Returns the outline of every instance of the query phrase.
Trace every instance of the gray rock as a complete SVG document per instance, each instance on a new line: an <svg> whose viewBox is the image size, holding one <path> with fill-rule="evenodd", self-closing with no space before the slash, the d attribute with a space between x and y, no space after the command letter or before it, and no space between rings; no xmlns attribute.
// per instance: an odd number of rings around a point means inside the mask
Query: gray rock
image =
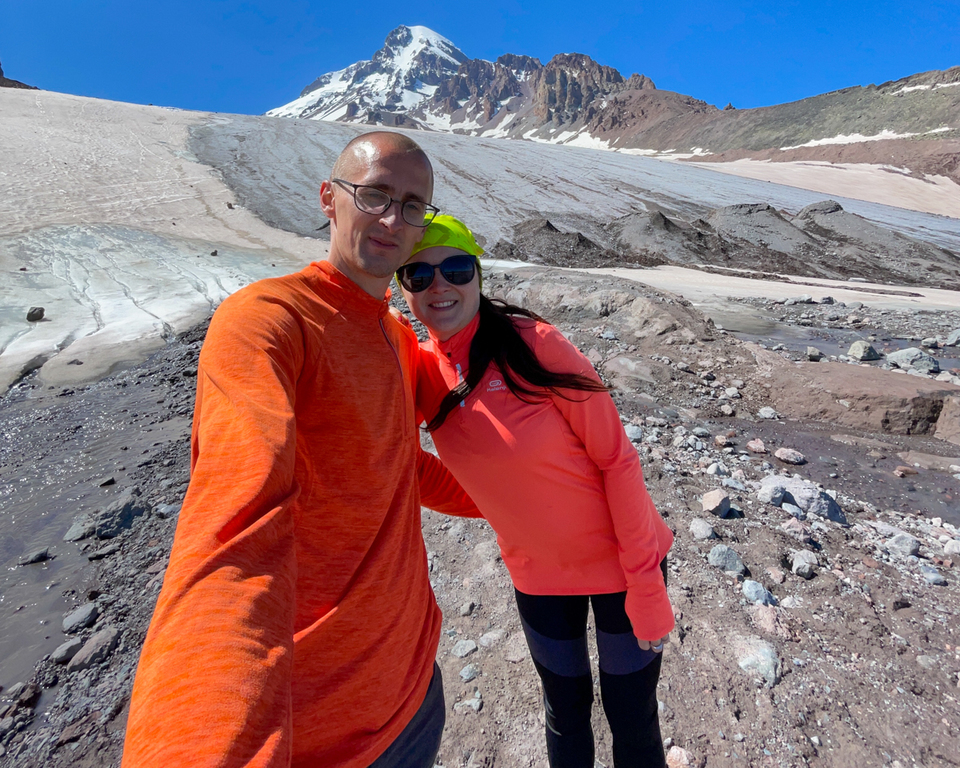
<svg viewBox="0 0 960 768"><path fill-rule="evenodd" d="M791 562L791 571L796 575L808 580L813 578L816 573L816 568L818 565L818 559L815 553L805 550L800 550L792 553Z"/></svg>
<svg viewBox="0 0 960 768"><path fill-rule="evenodd" d="M798 451L788 448L780 448L775 451L774 456L782 462L793 465L801 465L806 463L807 461L804 455Z"/></svg>
<svg viewBox="0 0 960 768"><path fill-rule="evenodd" d="M769 406L764 407L760 408L757 414L759 418L769 420L774 420L779 418L779 415L775 409Z"/></svg>
<svg viewBox="0 0 960 768"><path fill-rule="evenodd" d="M729 514L730 508L730 498L720 489L715 489L703 495L701 499L702 511L707 514L713 514L724 519Z"/></svg>
<svg viewBox="0 0 960 768"><path fill-rule="evenodd" d="M794 504L808 514L815 514L826 518L845 526L848 524L845 516L841 508L833 498L819 489L815 484L801 478L778 475L771 475L761 479L761 487L758 492L758 498L762 500L769 498L774 499L780 493L781 505L785 502Z"/></svg>
<svg viewBox="0 0 960 768"><path fill-rule="evenodd" d="M52 652L51 656L51 660L59 664L64 664L71 660L84 644L84 641L79 638L73 638L68 640Z"/></svg>
<svg viewBox="0 0 960 768"><path fill-rule="evenodd" d="M781 505L781 509L789 514L798 520L806 520L806 515L802 508L789 502L783 502Z"/></svg>
<svg viewBox="0 0 960 768"><path fill-rule="evenodd" d="M764 681L766 687L771 688L779 682L781 674L780 660L773 646L769 643L758 638L742 638L735 642L736 653L739 667L745 672L756 675Z"/></svg>
<svg viewBox="0 0 960 768"><path fill-rule="evenodd" d="M960 328L951 332L948 336L945 342L945 346L960 346Z"/></svg>
<svg viewBox="0 0 960 768"><path fill-rule="evenodd" d="M29 322L37 322L43 319L45 314L45 308L43 307L33 306L35 307L30 307L26 315L26 320Z"/></svg>
<svg viewBox="0 0 960 768"><path fill-rule="evenodd" d="M464 658L477 651L478 647L474 641L470 640L461 640L456 643L451 651L452 655L458 658Z"/></svg>
<svg viewBox="0 0 960 768"><path fill-rule="evenodd" d="M732 399L737 399L742 398L738 388L734 387L729 387L724 390L724 392L727 398Z"/></svg>
<svg viewBox="0 0 960 768"><path fill-rule="evenodd" d="M182 505L176 504L164 504L159 506L153 510L153 514L160 519L168 519L178 516Z"/></svg>
<svg viewBox="0 0 960 768"><path fill-rule="evenodd" d="M818 348L809 345L806 349L806 355L808 360L814 362L818 362L823 359L824 355Z"/></svg>
<svg viewBox="0 0 960 768"><path fill-rule="evenodd" d="M80 515L75 520L64 536L64 540L70 542L78 541L92 536L96 530L96 522L87 515Z"/></svg>
<svg viewBox="0 0 960 768"><path fill-rule="evenodd" d="M946 586L948 582L937 569L931 566L921 565L920 570L925 581L932 585L941 586Z"/></svg>
<svg viewBox="0 0 960 768"><path fill-rule="evenodd" d="M479 646L486 648L491 648L499 644L504 638L506 633L502 630L498 629L494 629L482 635L479 639Z"/></svg>
<svg viewBox="0 0 960 768"><path fill-rule="evenodd" d="M916 538L905 533L901 533L892 537L885 542L886 547L890 553L899 557L904 558L918 555L920 548L920 543Z"/></svg>
<svg viewBox="0 0 960 768"><path fill-rule="evenodd" d="M761 482L761 487L757 493L757 498L762 502L776 506L781 506L785 493L785 485L776 481L777 479L774 475L774 481L765 483Z"/></svg>
<svg viewBox="0 0 960 768"><path fill-rule="evenodd" d="M465 682L469 682L475 679L479 674L479 670L474 664L468 664L460 670L459 674L461 679Z"/></svg>
<svg viewBox="0 0 960 768"><path fill-rule="evenodd" d="M119 642L120 634L118 630L112 627L106 627L90 637L68 664L67 671L77 671L86 669L107 659Z"/></svg>
<svg viewBox="0 0 960 768"><path fill-rule="evenodd" d="M717 538L717 534L711 524L707 521L700 518L695 518L691 521L689 529L691 534L695 540L707 540Z"/></svg>
<svg viewBox="0 0 960 768"><path fill-rule="evenodd" d="M912 369L929 373L937 373L941 370L937 359L915 347L908 348L889 353L887 356L887 361L898 368L905 369Z"/></svg>
<svg viewBox="0 0 960 768"><path fill-rule="evenodd" d="M777 600L761 583L749 579L744 581L742 587L742 591L746 599L752 603L766 605L777 605Z"/></svg>
<svg viewBox="0 0 960 768"><path fill-rule="evenodd" d="M461 606L460 611L460 617L466 617L470 616L473 612L476 606L473 601L468 601Z"/></svg>
<svg viewBox="0 0 960 768"><path fill-rule="evenodd" d="M854 359L862 361L868 361L877 360L881 357L873 347L867 342L862 340L858 340L851 345L847 353L848 356Z"/></svg>
<svg viewBox="0 0 960 768"><path fill-rule="evenodd" d="M951 556L960 555L960 540L952 539L944 543L944 552L947 556Z"/></svg>
<svg viewBox="0 0 960 768"><path fill-rule="evenodd" d="M88 560L93 561L100 560L117 553L121 548L119 544L115 543L111 543L102 547L87 555Z"/></svg>
<svg viewBox="0 0 960 768"><path fill-rule="evenodd" d="M483 705L482 698L478 692L476 692L473 698L469 698L454 704L454 711L460 713L467 713L471 712L476 713L480 711Z"/></svg>
<svg viewBox="0 0 960 768"><path fill-rule="evenodd" d="M99 615L99 609L95 603L88 603L71 612L64 618L62 626L63 632L68 634L90 626L94 623Z"/></svg>
<svg viewBox="0 0 960 768"><path fill-rule="evenodd" d="M740 575L745 574L747 569L739 555L729 547L722 544L718 544L712 548L708 556L708 563L713 566L720 568L725 572Z"/></svg>
<svg viewBox="0 0 960 768"><path fill-rule="evenodd" d="M23 566L43 562L49 559L49 548L44 548L42 549L33 551L21 556L18 561L18 565Z"/></svg>
<svg viewBox="0 0 960 768"><path fill-rule="evenodd" d="M96 521L96 536L102 539L115 537L125 530L130 528L136 518L144 514L147 509L146 502L137 494L133 491L126 491L112 503L98 513Z"/></svg>

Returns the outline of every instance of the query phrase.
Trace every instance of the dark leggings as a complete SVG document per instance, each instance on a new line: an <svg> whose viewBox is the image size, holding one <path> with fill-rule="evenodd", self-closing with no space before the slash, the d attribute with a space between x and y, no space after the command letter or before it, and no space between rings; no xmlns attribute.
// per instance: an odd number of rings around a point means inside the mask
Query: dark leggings
<svg viewBox="0 0 960 768"><path fill-rule="evenodd" d="M656 690L661 667L662 654L640 650L624 608L626 593L585 596L535 596L516 591L516 598L526 639L543 686L546 717L546 739L550 768L594 768L594 739L590 721L593 698L593 687L586 642L587 602L593 603L599 653L601 701L612 733L615 768L662 768L666 765L659 726Z"/></svg>

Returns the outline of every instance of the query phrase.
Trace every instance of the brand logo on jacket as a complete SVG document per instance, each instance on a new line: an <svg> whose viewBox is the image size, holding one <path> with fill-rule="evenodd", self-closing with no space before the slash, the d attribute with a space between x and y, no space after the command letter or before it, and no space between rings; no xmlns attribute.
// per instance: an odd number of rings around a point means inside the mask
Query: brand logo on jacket
<svg viewBox="0 0 960 768"><path fill-rule="evenodd" d="M487 392L507 391L508 388L504 385L503 381L499 379L492 379L488 384Z"/></svg>

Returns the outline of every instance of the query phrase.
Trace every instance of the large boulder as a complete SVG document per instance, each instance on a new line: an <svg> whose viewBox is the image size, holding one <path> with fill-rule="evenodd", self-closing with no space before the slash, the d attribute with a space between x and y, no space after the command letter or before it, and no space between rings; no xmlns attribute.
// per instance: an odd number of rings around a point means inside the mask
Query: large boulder
<svg viewBox="0 0 960 768"><path fill-rule="evenodd" d="M940 369L939 363L937 359L917 347L911 347L886 354L886 358L889 363L901 369L912 369L929 373L938 373Z"/></svg>
<svg viewBox="0 0 960 768"><path fill-rule="evenodd" d="M960 398L960 387L949 383L899 373L879 368L828 362L789 362L776 353L756 347L752 351L758 363L758 374L765 385L769 383L768 397L785 417L829 423L875 432L887 432L897 434L931 434L943 424L944 433L952 433L950 422L941 415L949 398Z"/></svg>
<svg viewBox="0 0 960 768"><path fill-rule="evenodd" d="M847 525L847 521L842 509L830 495L824 492L815 484L797 477L778 475L769 475L761 480L761 486L757 495L760 500L780 506L785 503L794 504L805 513L827 518L842 525Z"/></svg>

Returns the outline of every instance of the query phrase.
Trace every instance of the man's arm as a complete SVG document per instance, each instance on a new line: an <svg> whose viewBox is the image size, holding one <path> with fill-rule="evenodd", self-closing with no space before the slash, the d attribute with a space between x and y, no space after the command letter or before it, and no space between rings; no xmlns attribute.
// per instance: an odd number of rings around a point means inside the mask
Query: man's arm
<svg viewBox="0 0 960 768"><path fill-rule="evenodd" d="M468 494L463 489L439 458L421 448L418 457L418 475L422 505L439 512L453 516L475 518L483 518L482 514Z"/></svg>
<svg viewBox="0 0 960 768"><path fill-rule="evenodd" d="M165 768L176 765L258 768L289 766L292 740L290 702L296 569L292 504L299 493L294 481L295 439L294 392L303 349L298 327L286 310L264 299L246 296L227 301L215 315L201 355L193 436L192 480L180 514L171 561L142 653L132 696L123 763L131 768Z"/></svg>

